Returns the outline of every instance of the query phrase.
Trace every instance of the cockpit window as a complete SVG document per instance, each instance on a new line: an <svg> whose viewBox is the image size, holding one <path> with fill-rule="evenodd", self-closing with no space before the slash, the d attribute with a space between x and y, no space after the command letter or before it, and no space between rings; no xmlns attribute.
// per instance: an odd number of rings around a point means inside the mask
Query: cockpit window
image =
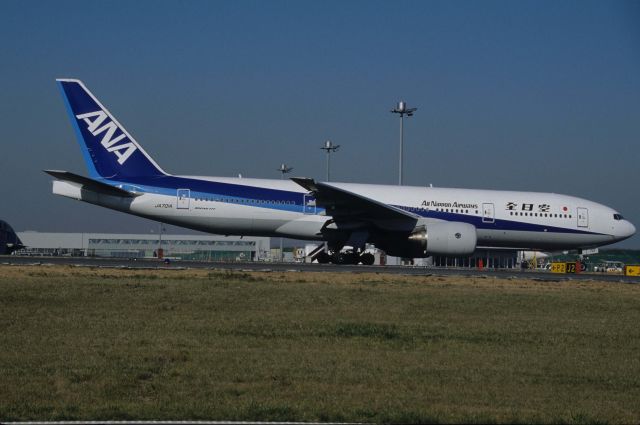
<svg viewBox="0 0 640 425"><path fill-rule="evenodd" d="M613 217L615 220L622 220L624 219L622 215L620 214L614 214Z"/></svg>

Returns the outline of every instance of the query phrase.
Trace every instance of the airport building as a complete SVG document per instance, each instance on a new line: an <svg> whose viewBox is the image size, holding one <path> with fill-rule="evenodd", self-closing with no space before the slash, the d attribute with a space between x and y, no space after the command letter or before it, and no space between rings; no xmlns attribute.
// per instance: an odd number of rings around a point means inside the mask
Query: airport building
<svg viewBox="0 0 640 425"><path fill-rule="evenodd" d="M156 257L189 260L216 261L253 261L268 260L270 256L270 237L238 237L215 235L133 234L75 233L49 233L28 231L17 233L25 247L15 253L19 255L46 256L75 256L137 258L152 258Z"/></svg>
<svg viewBox="0 0 640 425"><path fill-rule="evenodd" d="M200 234L188 235L164 234L160 237L156 234L116 234L94 233L55 233L28 231L16 233L25 247L15 252L16 255L42 256L75 256L129 258L164 258L203 261L270 261L301 262L310 261L305 256L305 252L316 248L317 244L308 244L303 248L286 250L282 256L278 248L270 248L271 239L267 237L243 237ZM478 250L471 256L457 257L436 256L411 260L385 256L383 252L370 247L375 254L375 265L410 265L430 267L475 268L520 268L520 262L516 250Z"/></svg>
<svg viewBox="0 0 640 425"><path fill-rule="evenodd" d="M472 255L460 257L448 256L435 256L429 257L426 265L435 267L474 268L509 269L520 268L522 262L519 258L519 251L511 249L503 249L495 248L493 249L478 249Z"/></svg>

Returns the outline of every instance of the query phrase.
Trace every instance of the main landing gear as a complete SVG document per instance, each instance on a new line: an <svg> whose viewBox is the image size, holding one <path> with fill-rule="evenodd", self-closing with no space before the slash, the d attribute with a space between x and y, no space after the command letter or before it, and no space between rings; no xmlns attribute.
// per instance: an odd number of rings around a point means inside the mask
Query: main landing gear
<svg viewBox="0 0 640 425"><path fill-rule="evenodd" d="M367 252L360 254L352 251L332 253L327 253L326 251L322 251L314 258L321 264L331 263L336 264L350 264L355 265L359 264L368 265L373 265L375 258L373 254Z"/></svg>

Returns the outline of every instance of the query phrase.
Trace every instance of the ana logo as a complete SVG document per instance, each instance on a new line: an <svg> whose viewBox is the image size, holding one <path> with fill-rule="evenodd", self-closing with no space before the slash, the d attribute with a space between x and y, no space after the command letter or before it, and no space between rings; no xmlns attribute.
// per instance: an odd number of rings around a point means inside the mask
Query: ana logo
<svg viewBox="0 0 640 425"><path fill-rule="evenodd" d="M109 152L113 152L117 156L119 164L124 164L127 160L138 148L130 141L121 143L120 142L126 139L126 135L117 126L113 121L109 120L107 114L102 111L97 111L78 115L75 117L79 120L83 120L87 126L87 130L94 136L104 133L100 144ZM118 129L121 134L116 137L114 137Z"/></svg>

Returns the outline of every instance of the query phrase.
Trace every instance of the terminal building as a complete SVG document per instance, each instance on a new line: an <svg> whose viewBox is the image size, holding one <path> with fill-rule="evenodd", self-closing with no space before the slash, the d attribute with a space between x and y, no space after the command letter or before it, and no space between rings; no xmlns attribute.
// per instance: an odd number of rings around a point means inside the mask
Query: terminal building
<svg viewBox="0 0 640 425"><path fill-rule="evenodd" d="M129 258L166 258L180 260L211 261L271 261L300 262L309 261L304 252L318 245L309 243L305 248L288 250L281 254L278 248L270 249L271 238L265 237L245 237L204 234L128 234L84 233L55 233L27 231L16 233L23 247L13 253L17 255L40 256L63 256ZM458 257L435 256L421 259L403 259L385 256L383 252L375 250L376 264L383 265L410 265L428 267L463 268L519 268L521 263L516 250L484 250L480 249L470 256Z"/></svg>
<svg viewBox="0 0 640 425"><path fill-rule="evenodd" d="M503 249L496 248L492 249L477 249L472 255L463 257L441 256L435 256L429 257L426 265L430 266L439 267L470 268L474 268L507 269L520 268L522 264L522 251L510 249Z"/></svg>
<svg viewBox="0 0 640 425"><path fill-rule="evenodd" d="M46 256L76 256L132 258L165 258L207 261L255 261L268 260L270 256L270 237L227 237L219 235L131 234L77 233L49 233L28 231L17 233L25 247L15 253L19 255Z"/></svg>

